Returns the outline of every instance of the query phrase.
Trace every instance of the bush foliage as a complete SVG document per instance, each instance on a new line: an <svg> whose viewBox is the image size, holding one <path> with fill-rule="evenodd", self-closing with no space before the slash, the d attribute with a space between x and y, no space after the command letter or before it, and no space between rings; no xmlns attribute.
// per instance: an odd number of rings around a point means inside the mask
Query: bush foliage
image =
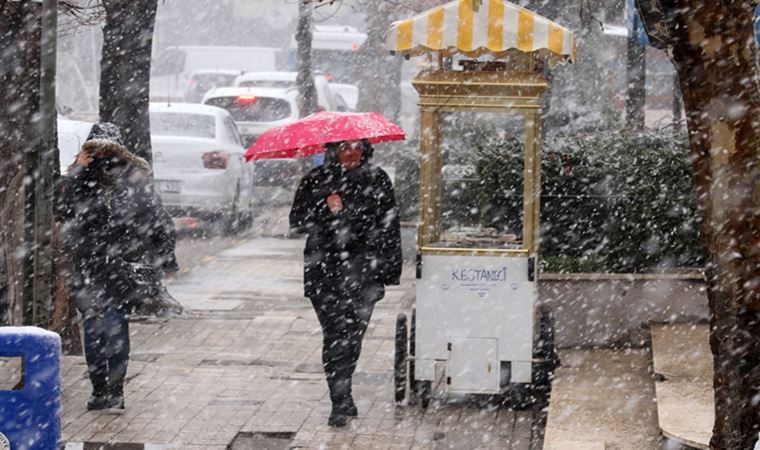
<svg viewBox="0 0 760 450"><path fill-rule="evenodd" d="M685 135L672 129L660 129L634 134L594 134L560 135L545 139L542 154L541 236L540 252L546 271L570 271L635 272L687 267L702 267L703 253L698 236L698 222L689 149ZM522 223L523 143L490 125L471 126L467 129L457 129L447 134L444 149L445 156L443 214L447 225L492 227L504 232L520 233ZM410 150L402 153L397 165L396 189L404 220L417 220L419 186L418 143L410 143Z"/></svg>

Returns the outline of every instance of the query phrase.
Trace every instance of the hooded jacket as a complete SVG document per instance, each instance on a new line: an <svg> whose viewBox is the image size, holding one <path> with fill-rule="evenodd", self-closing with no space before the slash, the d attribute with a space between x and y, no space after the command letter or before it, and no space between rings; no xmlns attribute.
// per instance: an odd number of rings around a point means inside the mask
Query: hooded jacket
<svg viewBox="0 0 760 450"><path fill-rule="evenodd" d="M62 222L66 248L71 256L73 264L72 287L80 310L99 306L98 302L109 301L126 302L131 292L134 263L152 266L158 275L161 271L176 271L178 267L174 254L175 238L173 223L152 189L150 167L145 160L134 155L121 145L111 140L96 139L85 142L83 151L102 153L105 157L95 159L88 167L70 166L68 176L62 178L57 209L58 217ZM78 290L98 288L103 295L81 295L76 295Z"/></svg>
<svg viewBox="0 0 760 450"><path fill-rule="evenodd" d="M313 300L329 294L336 294L341 297L359 295L372 301L377 301L384 297L384 285L399 285L402 266L402 260L399 217L392 184L387 174L380 168L369 162L373 152L371 145L365 141L360 167L346 172L337 160L338 145L328 145L324 165L313 169L302 179L296 193L290 216L290 227L293 232L308 235L304 251L304 295ZM326 198L334 193L341 197L344 209L334 215L328 208Z"/></svg>

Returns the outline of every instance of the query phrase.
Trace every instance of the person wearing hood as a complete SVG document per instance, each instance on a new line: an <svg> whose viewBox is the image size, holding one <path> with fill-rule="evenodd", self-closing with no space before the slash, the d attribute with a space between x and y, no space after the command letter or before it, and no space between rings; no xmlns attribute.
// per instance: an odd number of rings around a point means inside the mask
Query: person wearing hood
<svg viewBox="0 0 760 450"><path fill-rule="evenodd" d="M68 175L62 178L57 205L58 219L62 222L65 248L71 257L73 268L69 282L72 298L83 319L85 357L93 390L87 405L87 410L124 409L124 385L130 350L128 322L129 308L146 283L144 278L157 278L159 271L173 272L178 269L174 253L174 230L166 220L165 212L156 201L150 184L151 172L147 162L129 152L122 144L118 128L108 122L94 125L76 160L68 169Z"/></svg>
<svg viewBox="0 0 760 450"><path fill-rule="evenodd" d="M327 423L331 426L345 426L348 420L358 414L352 395L351 383L361 349L363 339L376 302L384 298L386 285L399 285L402 263L399 214L390 178L382 169L370 163L373 150L369 142L365 140L333 143L327 145L324 164L311 170L301 181L296 193L290 215L291 232L308 235L304 251L304 293L311 301L323 332L323 364L332 403L332 410Z"/></svg>

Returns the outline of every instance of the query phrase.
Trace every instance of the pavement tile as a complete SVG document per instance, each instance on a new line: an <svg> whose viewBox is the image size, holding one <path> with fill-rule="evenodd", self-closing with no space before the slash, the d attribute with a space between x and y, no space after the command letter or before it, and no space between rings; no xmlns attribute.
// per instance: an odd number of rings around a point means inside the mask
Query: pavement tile
<svg viewBox="0 0 760 450"><path fill-rule="evenodd" d="M510 443L530 439L530 420L518 427L515 413L481 410L460 404L434 404L426 411L418 407L397 407L393 401L392 374L396 315L410 306L408 291L413 288L414 272L406 268L402 286L387 288L385 299L376 306L355 376L354 396L361 416L344 429L336 430L325 425L331 409L321 362L321 329L307 299L302 297L302 241L266 238L243 241L169 284L170 292L190 309L185 315L167 320L131 323L132 352L126 389L127 411L121 416L100 415L84 411L90 387L82 357L64 356L62 376L63 440L69 442L97 439L102 441L173 444L174 448L225 450L239 432L294 433L293 448L362 449L456 448L469 443L484 447L509 448ZM225 304L239 303L239 310L225 311Z"/></svg>

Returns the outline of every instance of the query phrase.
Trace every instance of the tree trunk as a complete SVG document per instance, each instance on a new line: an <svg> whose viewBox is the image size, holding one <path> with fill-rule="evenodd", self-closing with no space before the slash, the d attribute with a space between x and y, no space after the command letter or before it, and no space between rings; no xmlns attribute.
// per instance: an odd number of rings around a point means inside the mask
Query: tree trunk
<svg viewBox="0 0 760 450"><path fill-rule="evenodd" d="M317 94L314 80L314 76L312 60L312 18L313 6L309 3L305 3L299 0L298 21L296 35L298 58L298 72L297 77L298 95L297 99L299 112L299 117L305 117L314 112L318 111L318 107Z"/></svg>
<svg viewBox="0 0 760 450"><path fill-rule="evenodd" d="M357 108L360 111L375 111L384 114L390 119L396 121L400 115L401 101L400 83L403 60L399 56L391 57L385 46L387 29L394 18L394 9L386 2L366 2L365 7L365 20L367 27L367 39L360 48L359 81L360 96Z"/></svg>
<svg viewBox="0 0 760 450"><path fill-rule="evenodd" d="M83 351L79 328L77 319L78 315L72 301L68 281L72 267L70 258L64 249L59 226L55 224L53 231L53 248L55 275L54 295L55 301L51 329L61 336L63 353L69 355L82 355Z"/></svg>
<svg viewBox="0 0 760 450"><path fill-rule="evenodd" d="M103 31L104 41L102 50L99 112L101 121L114 123L121 130L126 148L151 163L152 157L150 134L149 105L149 90L153 35L158 0L102 0L103 6L106 13L106 19Z"/></svg>
<svg viewBox="0 0 760 450"><path fill-rule="evenodd" d="M155 25L158 0L101 0L106 14L106 21L103 32L104 39L101 62L100 99L100 120L115 124L121 131L125 148L152 164L149 111L150 93L150 79L153 37ZM153 299L157 303L151 304L149 314L175 310L176 306L166 296L160 295Z"/></svg>
<svg viewBox="0 0 760 450"><path fill-rule="evenodd" d="M24 325L24 308L23 293L25 285L23 268L24 260L23 253L17 251L24 248L24 188L23 184L24 174L20 166L15 176L8 174L2 178L7 181L8 192L14 194L5 196L4 202L0 207L0 238L4 246L5 267L7 278L7 299L5 323L9 325Z"/></svg>
<svg viewBox="0 0 760 450"><path fill-rule="evenodd" d="M3 88L0 92L0 140L0 241L3 245L8 283L7 303L4 308L7 323L20 324L24 322L24 311L32 306L23 304L25 282L24 275L31 276L31 271L21 271L24 264L29 267L30 261L27 257L32 254L30 245L25 245L24 231L25 190L22 185L26 155L33 151L35 144L29 137L36 135L38 123L35 114L37 110L40 82L40 4L32 2L2 2L0 13L0 84Z"/></svg>
<svg viewBox="0 0 760 450"><path fill-rule="evenodd" d="M694 162L702 238L708 250L710 260L706 273L710 311L710 343L714 358L715 422L711 444L712 449L752 449L757 440L760 423L757 400L753 399L760 391L760 215L760 93L756 69L757 55L753 19L757 0L714 1L710 0L679 0L665 4L660 0L638 0L650 37L656 44L668 47L680 81Z"/></svg>

